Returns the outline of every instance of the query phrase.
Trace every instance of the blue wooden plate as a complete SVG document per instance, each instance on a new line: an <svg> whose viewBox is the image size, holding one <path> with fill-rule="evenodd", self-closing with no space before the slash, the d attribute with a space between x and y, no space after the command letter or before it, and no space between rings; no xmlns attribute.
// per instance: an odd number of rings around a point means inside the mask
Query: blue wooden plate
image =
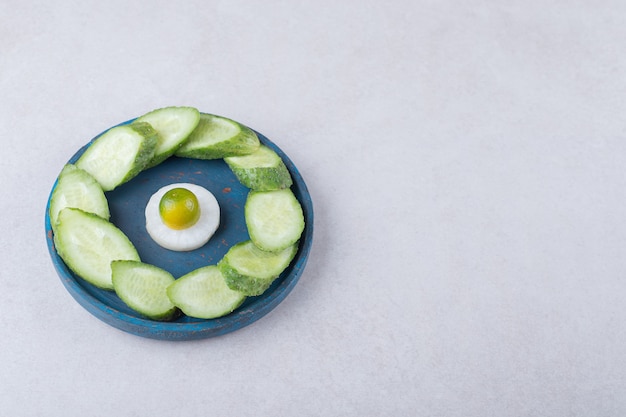
<svg viewBox="0 0 626 417"><path fill-rule="evenodd" d="M245 201L249 190L240 183L223 160L205 160L171 157L159 165L143 172L129 182L106 194L111 212L111 221L127 235L135 246L143 262L158 266L179 277L200 267L217 263L233 244L249 239L243 211ZM113 292L97 288L76 275L68 268L55 250L49 216L50 198L46 207L45 222L46 239L52 261L63 284L76 301L97 318L114 327L139 336L165 340L192 340L217 336L237 330L258 320L277 306L291 291L297 283L306 265L313 238L313 208L311 199L304 181L294 164L276 145L260 133L256 132L261 142L278 153L291 173L293 180L292 190L302 206L306 224L299 245L298 253L290 265L273 283L269 289L260 296L250 297L233 313L217 319L196 319L184 315L171 322L161 322L147 319L126 306ZM151 195L164 185L181 182L197 184L212 192L220 204L221 216L219 228L207 244L196 250L188 252L173 252L158 246L146 233L144 211ZM77 152L68 162L75 163L86 149L101 133ZM122 124L132 123L133 119Z"/></svg>

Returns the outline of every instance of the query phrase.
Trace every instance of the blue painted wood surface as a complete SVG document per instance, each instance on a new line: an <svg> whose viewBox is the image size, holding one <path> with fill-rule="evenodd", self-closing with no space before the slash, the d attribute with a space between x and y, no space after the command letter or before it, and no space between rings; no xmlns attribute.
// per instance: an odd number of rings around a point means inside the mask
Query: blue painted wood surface
<svg viewBox="0 0 626 417"><path fill-rule="evenodd" d="M156 265L167 270L177 278L199 267L217 263L233 244L249 239L243 211L244 204L249 190L240 183L223 160L200 160L172 157L161 164L143 172L129 182L106 194L111 212L111 221L127 235L136 247L143 262ZM59 256L54 248L53 235L48 214L50 201L46 207L45 222L46 237L50 255L55 268L65 287L77 302L93 315L108 324L121 330L143 337L166 340L192 340L217 336L237 330L254 322L272 310L287 296L297 283L305 267L313 240L313 204L305 183L297 168L284 152L262 134L256 132L262 142L280 155L291 174L294 182L292 189L302 206L306 224L299 245L298 253L290 265L263 295L250 297L234 312L221 318L208 320L182 316L171 322L159 322L145 318L129 308L111 291L99 289L72 273ZM205 246L190 252L174 252L162 248L152 241L145 229L144 208L150 196L162 186L177 182L187 182L201 185L213 193L220 204L221 220L219 229ZM74 163L93 140L75 154L68 162Z"/></svg>

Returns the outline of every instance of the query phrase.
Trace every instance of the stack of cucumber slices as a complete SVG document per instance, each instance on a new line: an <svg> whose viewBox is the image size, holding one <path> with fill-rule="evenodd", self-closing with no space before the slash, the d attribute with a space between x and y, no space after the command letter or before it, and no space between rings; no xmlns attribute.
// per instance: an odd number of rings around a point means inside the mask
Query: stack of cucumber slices
<svg viewBox="0 0 626 417"><path fill-rule="evenodd" d="M290 264L296 254L305 223L302 207L291 190L292 179L289 171L278 154L260 142L254 131L235 121L219 116L201 113L193 107L168 107L151 111L129 123L112 128L95 139L75 163L68 163L61 171L51 195L48 213L58 255L77 276L102 289L114 291L127 306L147 318L164 321L174 319L182 313L194 318L211 319L227 315L239 307L247 297L262 295ZM144 171L161 163L173 155L186 158L203 159L223 159L242 185L250 189L245 203L244 214L250 240L237 243L215 264L203 266L177 278L164 269L143 262L130 239L112 222L105 192L114 190Z"/></svg>

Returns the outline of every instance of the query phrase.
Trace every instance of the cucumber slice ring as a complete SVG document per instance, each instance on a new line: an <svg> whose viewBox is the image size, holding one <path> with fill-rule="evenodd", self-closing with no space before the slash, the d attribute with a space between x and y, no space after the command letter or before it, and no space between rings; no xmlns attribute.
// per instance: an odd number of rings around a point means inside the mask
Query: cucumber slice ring
<svg viewBox="0 0 626 417"><path fill-rule="evenodd" d="M223 160L201 160L172 157L158 165L143 172L129 182L106 194L111 208L111 221L125 232L137 249L144 262L161 266L177 277L198 267L216 263L231 246L249 238L244 218L243 207L249 190L240 183ZM52 261L64 286L78 303L100 320L116 328L135 335L159 340L194 340L218 336L237 330L255 322L280 304L296 285L305 267L312 244L313 234L313 206L306 184L292 161L273 143L259 132L255 132L262 144L271 148L280 155L293 178L292 190L301 204L304 213L306 225L300 240L298 252L290 265L265 293L256 297L250 297L233 313L217 319L199 319L183 316L172 322L159 322L142 317L123 303L114 292L99 289L73 274L55 251L53 239L53 234L48 215L50 199L46 208L45 225L47 244ZM146 235L143 213L147 199L160 185L173 182L186 182L197 183L206 187L219 199L225 222L208 244L196 251L181 253L168 251L159 247ZM68 162L74 163L93 141L79 149ZM120 124L132 123L135 119ZM54 191L55 181L50 194Z"/></svg>

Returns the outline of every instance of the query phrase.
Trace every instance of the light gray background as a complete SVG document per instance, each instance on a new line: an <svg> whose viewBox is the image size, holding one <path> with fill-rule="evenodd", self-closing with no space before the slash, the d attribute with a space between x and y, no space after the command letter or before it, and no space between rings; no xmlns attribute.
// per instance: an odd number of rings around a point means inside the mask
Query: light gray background
<svg viewBox="0 0 626 417"><path fill-rule="evenodd" d="M0 414L10 416L464 416L622 416L626 414L626 333L625 328L626 206L626 3L619 1L286 1L63 1L3 0L0 6L0 91L1 191ZM72 154L102 129L167 105L188 105L236 119L264 133L288 154L303 174L315 203L315 240L307 268L295 290L279 307L254 325L222 337L187 343L170 343L139 338L119 331L95 319L71 298L54 272L44 240L44 208L55 177Z"/></svg>

